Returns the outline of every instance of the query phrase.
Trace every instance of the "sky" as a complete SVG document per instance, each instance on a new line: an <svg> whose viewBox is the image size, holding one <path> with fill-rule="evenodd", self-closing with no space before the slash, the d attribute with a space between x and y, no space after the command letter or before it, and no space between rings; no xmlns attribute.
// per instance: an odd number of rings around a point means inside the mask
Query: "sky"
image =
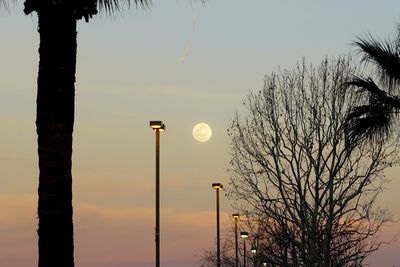
<svg viewBox="0 0 400 267"><path fill-rule="evenodd" d="M307 1L291 0L208 0L205 5L190 0L155 0L149 9L132 8L113 15L100 14L89 22L79 21L76 96L76 111L73 154L74 230L76 266L93 267L154 267L154 217L155 135L149 127L149 120L162 120L166 125L167 131L161 134L161 262L164 267L197 267L203 249L213 248L215 241L215 193L211 187L212 182L228 183L229 141L226 131L234 114L250 90L262 89L264 75L283 68L293 68L304 56L309 63L317 64L325 58L354 52L351 42L358 36L369 33L383 39L395 33L395 26L400 20L400 2L393 0L378 1L366 0ZM37 217L36 213L38 176L35 124L35 106L39 40L36 14L25 16L22 11L22 1L17 1L10 11L0 10L0 266L9 267L35 266L37 262ZM379 205L390 209L395 219L400 219L399 168L394 167L385 173L391 181L378 200ZM367 260L370 267L400 266L400 240L384 246ZM212 127L213 135L209 142L199 143L192 138L192 127L199 122L206 122ZM221 197L221 211L222 225L229 225L232 209L227 197ZM400 223L394 223L383 231L382 238L389 240L400 231Z"/></svg>

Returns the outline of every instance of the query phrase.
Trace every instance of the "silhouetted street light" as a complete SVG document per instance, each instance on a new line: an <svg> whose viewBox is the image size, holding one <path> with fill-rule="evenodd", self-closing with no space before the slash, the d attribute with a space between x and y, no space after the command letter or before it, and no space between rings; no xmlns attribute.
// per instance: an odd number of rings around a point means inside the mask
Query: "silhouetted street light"
<svg viewBox="0 0 400 267"><path fill-rule="evenodd" d="M212 183L212 188L215 189L216 189L216 206L217 224L217 267L220 267L221 262L220 257L220 227L219 208L219 192L222 187L223 187L221 183Z"/></svg>
<svg viewBox="0 0 400 267"><path fill-rule="evenodd" d="M257 250L255 247L252 247L251 250L251 252L253 256L253 266L255 267L257 266L257 262L256 258Z"/></svg>
<svg viewBox="0 0 400 267"><path fill-rule="evenodd" d="M161 131L165 131L165 125L161 122L163 121L150 121L150 127L155 131L156 135L156 221L155 232L156 254L156 267L160 267L160 169L160 133Z"/></svg>
<svg viewBox="0 0 400 267"><path fill-rule="evenodd" d="M234 219L235 227L235 266L238 267L239 267L238 262L238 227L237 223L238 225L239 214L235 213L236 214L232 214L232 218Z"/></svg>
<svg viewBox="0 0 400 267"><path fill-rule="evenodd" d="M246 267L246 238L250 237L249 236L248 232L244 231L242 232L241 233L241 237L243 238L244 250L244 263L243 267Z"/></svg>

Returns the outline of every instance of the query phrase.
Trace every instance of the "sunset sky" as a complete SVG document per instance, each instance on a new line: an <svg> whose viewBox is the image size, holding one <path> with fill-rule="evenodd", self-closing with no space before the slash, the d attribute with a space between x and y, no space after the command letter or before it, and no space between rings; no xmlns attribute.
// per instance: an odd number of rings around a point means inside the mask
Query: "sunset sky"
<svg viewBox="0 0 400 267"><path fill-rule="evenodd" d="M351 42L359 35L370 33L383 39L394 34L396 23L400 22L400 2L396 0L339 0L331 1L303 0L208 0L204 6L200 1L178 0L153 0L150 9L132 9L110 16L103 13L87 23L79 20L73 168L75 264L82 267L154 267L154 195L155 135L149 127L149 120L163 120L168 130L161 135L161 262L163 267L197 267L202 251L213 247L215 240L215 193L211 186L212 182L228 183L229 139L226 131L235 111L240 110L242 100L250 90L262 89L264 75L282 68L291 68L304 56L309 63L318 64L323 58L354 52ZM24 267L37 265L37 217L36 213L38 177L35 123L36 82L39 44L36 15L25 16L22 11L23 0L9 11L0 12L0 267ZM393 180L383 192L378 204L391 209L394 219L400 219L400 168L391 168L386 175ZM400 239L389 246L385 245L367 261L372 267L400 266ZM198 122L206 122L212 127L213 135L209 142L199 143L192 138L192 127ZM221 197L222 225L228 225L232 211L228 198ZM381 234L388 241L400 230L400 223L395 223Z"/></svg>

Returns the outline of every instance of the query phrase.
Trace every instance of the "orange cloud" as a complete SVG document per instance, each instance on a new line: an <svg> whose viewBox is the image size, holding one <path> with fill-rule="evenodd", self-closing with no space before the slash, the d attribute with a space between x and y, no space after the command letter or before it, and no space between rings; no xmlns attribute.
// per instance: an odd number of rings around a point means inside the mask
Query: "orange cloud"
<svg viewBox="0 0 400 267"><path fill-rule="evenodd" d="M37 199L32 195L18 195L4 194L0 196L0 208L1 212L0 219L0 266L11 266L15 267L24 266L34 266L37 261L37 237L36 233L37 225L36 214Z"/></svg>
<svg viewBox="0 0 400 267"><path fill-rule="evenodd" d="M75 261L77 266L94 267L113 266L117 267L134 266L154 266L154 208L120 207L107 208L86 202L74 202L74 219ZM192 211L180 211L170 208L161 210L161 257L164 267L177 267L198 266L198 256L204 248L209 248L215 245L215 210L198 212ZM15 267L33 266L37 264L37 237L36 233L37 225L36 213L37 197L33 195L10 195L0 195L0 208L2 212L0 219L0 266ZM229 218L228 214L221 214L221 220Z"/></svg>
<svg viewBox="0 0 400 267"><path fill-rule="evenodd" d="M76 205L75 212L75 237L77 261L86 266L117 266L115 264L139 266L154 266L154 208L104 208L85 203ZM185 266L192 261L192 266L196 266L198 261L197 255L201 253L203 248L213 247L215 236L215 211L193 212L182 212L172 209L161 209L161 257L166 266L177 267L181 263ZM229 218L224 213L220 218Z"/></svg>

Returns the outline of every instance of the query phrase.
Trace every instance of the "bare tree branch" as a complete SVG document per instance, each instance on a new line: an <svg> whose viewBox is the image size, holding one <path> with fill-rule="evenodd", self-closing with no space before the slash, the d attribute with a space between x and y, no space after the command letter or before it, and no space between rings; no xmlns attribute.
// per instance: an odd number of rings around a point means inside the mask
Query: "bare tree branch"
<svg viewBox="0 0 400 267"><path fill-rule="evenodd" d="M390 221L389 212L374 207L376 197L382 190L384 169L398 163L397 152L399 143L398 139L394 139L385 144L379 142L371 144L348 144L345 139L346 117L356 103L357 97L355 90L344 90L344 86L355 73L350 58L343 57L329 61L325 59L318 67L306 66L304 59L294 70L286 70L266 76L263 89L257 93L251 92L246 99L245 106L247 113L242 117L236 113L229 131L232 142L232 155L230 169L230 190L229 195L235 202L235 206L257 219L257 227L262 230L262 240L257 241L264 247L265 258L273 266L360 266L366 257L379 248L381 241L376 237L383 225ZM281 247L286 247L283 255Z"/></svg>

